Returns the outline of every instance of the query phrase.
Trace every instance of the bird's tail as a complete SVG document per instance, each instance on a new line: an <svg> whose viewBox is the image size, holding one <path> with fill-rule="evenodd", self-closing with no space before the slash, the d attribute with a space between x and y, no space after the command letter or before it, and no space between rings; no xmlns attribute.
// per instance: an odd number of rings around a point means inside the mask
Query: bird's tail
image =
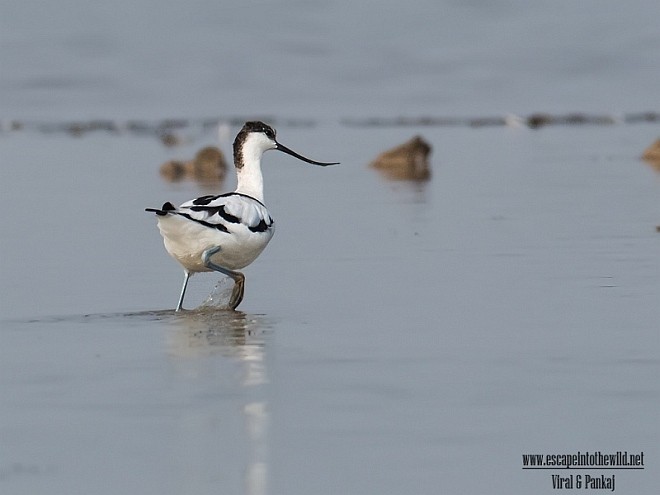
<svg viewBox="0 0 660 495"><path fill-rule="evenodd" d="M175 206L171 203L169 202L165 202L161 208L161 209L150 208L146 208L145 211L152 212L153 212L160 216L164 216L168 214L170 212L176 210Z"/></svg>

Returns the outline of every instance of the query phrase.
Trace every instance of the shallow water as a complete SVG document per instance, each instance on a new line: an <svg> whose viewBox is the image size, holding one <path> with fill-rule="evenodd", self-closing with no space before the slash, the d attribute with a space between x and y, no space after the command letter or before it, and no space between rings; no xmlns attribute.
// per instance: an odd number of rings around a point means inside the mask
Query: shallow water
<svg viewBox="0 0 660 495"><path fill-rule="evenodd" d="M654 127L532 130L510 129L433 131L417 128L434 146L432 180L425 183L390 182L365 166L379 151L410 137L400 129L358 130L329 125L316 130L281 130L281 141L322 158L340 159L343 165L322 170L292 162L285 156L266 154L267 201L278 223L278 233L262 257L247 269L247 293L240 312L173 312L182 273L164 251L153 219L141 207L193 197L199 190L193 182L170 185L157 176L158 156L165 153L156 141L98 136L79 140L16 136L2 142L3 154L14 165L11 181L3 180L3 314L0 371L3 380L1 481L10 493L69 493L73 491L163 493L352 493L509 492L550 491L550 474L521 471L520 454L624 449L644 451L650 464L645 472L620 473L618 491L646 493L655 485L660 391L657 327L658 174L637 159L638 150L653 137ZM193 277L187 307L201 303L218 278L210 274ZM50 196L50 205L24 200L27 189L32 199ZM59 173L60 161L76 171L71 176Z"/></svg>
<svg viewBox="0 0 660 495"><path fill-rule="evenodd" d="M191 157L204 144L218 144L227 154L236 127L196 134L182 147L165 148L158 139L133 133L90 133L81 138L26 129L0 132L1 251L0 306L0 492L16 494L123 493L268 493L305 494L552 493L551 471L522 470L522 453L645 452L645 470L616 472L616 493L654 494L659 483L660 344L658 334L660 175L638 157L660 132L659 124L550 127L535 131L522 127L350 127L341 118L430 114L438 115L583 110L605 112L645 110L657 95L646 83L658 70L653 3L606 4L614 10L571 7L565 18L569 39L537 28L553 25L558 14L539 3L427 3L413 13L401 4L383 12L379 22L357 23L376 7L368 3L347 14L339 1L321 6L254 4L266 17L221 52L228 56L243 43L258 59L230 60L249 75L272 74L268 94L261 82L199 64L216 54L211 48L217 22L229 27L228 40L248 24L252 10L236 6L226 11L201 3L187 15L160 7L153 17L155 39L140 38L137 28L149 14L149 2L138 2L134 18L106 8L78 5L90 23L73 23L63 10L32 19L18 2L10 8L14 21L1 37L4 45L21 49L1 56L14 69L0 74L0 100L11 117L57 122L83 117L131 119L273 112L282 143L315 159L341 161L339 166L318 169L273 152L265 155L266 202L277 223L277 234L262 256L246 270L246 295L239 312L200 310L173 313L183 273L164 251L154 218L143 209L233 187L233 177L216 186L162 181L157 169L166 159ZM419 133L433 146L431 181L389 181L366 165L379 154ZM191 309L206 299L219 277L204 273L192 278L185 306ZM284 57L272 62L252 35L279 15L283 27L267 34L266 44ZM375 36L399 18L405 24L400 41ZM52 65L25 64L49 40ZM444 43L443 64L423 42L430 36ZM622 42L597 46L607 28L622 33ZM202 30L185 40L165 34L193 26ZM173 53L180 71L165 72L159 61ZM285 125L289 116L309 117L315 126ZM431 17L427 9L442 9L437 25L413 22ZM490 44L470 36L465 26L480 27ZM524 33L538 33L540 50L526 44ZM181 82L195 69L208 76L186 85ZM303 79L299 89L287 75L294 70ZM183 86L199 99L191 102L180 92ZM85 57L96 62L86 69L76 62ZM625 94L614 92L630 76ZM345 34L334 33L343 19ZM592 474L613 474L601 467Z"/></svg>

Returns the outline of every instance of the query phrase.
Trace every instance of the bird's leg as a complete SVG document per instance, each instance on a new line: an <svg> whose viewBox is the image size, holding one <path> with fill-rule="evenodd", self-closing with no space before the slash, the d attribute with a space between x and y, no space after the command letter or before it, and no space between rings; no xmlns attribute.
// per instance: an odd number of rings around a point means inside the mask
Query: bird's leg
<svg viewBox="0 0 660 495"><path fill-rule="evenodd" d="M185 270L184 275L184 280L180 295L180 297L177 306L175 310L177 312L181 311L184 298L188 282L189 279L191 274L189 271Z"/></svg>
<svg viewBox="0 0 660 495"><path fill-rule="evenodd" d="M221 246L215 246L204 251L202 258L204 265L212 270L222 273L232 278L234 282L234 287L229 302L229 308L233 310L240 304L243 298L244 294L245 276L240 272L234 271L220 266L212 262L210 258L215 254L221 250Z"/></svg>

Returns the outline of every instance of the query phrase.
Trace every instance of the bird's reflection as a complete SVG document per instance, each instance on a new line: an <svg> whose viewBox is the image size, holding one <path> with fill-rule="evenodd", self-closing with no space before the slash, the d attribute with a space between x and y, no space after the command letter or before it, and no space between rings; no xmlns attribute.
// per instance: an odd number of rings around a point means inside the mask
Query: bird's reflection
<svg viewBox="0 0 660 495"><path fill-rule="evenodd" d="M228 385L229 389L237 388L242 391L241 420L243 424L245 449L247 460L244 470L243 492L247 495L263 495L267 493L267 444L269 421L268 407L264 387L268 382L268 378L265 360L265 337L269 325L265 317L235 311L204 308L176 314L173 320L175 326L169 336L168 345L169 353L177 364L177 371L187 378L196 379L198 373L215 358L232 360L240 364L241 374L231 378L233 382ZM184 430L189 430L188 424L195 421L196 412L191 412L190 417L184 418ZM190 432L192 441L199 433ZM228 417L215 418L227 423ZM225 439L218 438L219 443Z"/></svg>

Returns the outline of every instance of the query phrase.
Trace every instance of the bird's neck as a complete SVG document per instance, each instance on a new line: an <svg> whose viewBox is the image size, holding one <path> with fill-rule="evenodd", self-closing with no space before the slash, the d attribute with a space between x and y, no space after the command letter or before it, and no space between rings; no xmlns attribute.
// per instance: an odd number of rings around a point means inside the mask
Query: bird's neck
<svg viewBox="0 0 660 495"><path fill-rule="evenodd" d="M246 153L244 149L242 160L243 167L237 168L237 185L236 192L250 196L263 203L263 178L261 168L261 153L256 154Z"/></svg>

